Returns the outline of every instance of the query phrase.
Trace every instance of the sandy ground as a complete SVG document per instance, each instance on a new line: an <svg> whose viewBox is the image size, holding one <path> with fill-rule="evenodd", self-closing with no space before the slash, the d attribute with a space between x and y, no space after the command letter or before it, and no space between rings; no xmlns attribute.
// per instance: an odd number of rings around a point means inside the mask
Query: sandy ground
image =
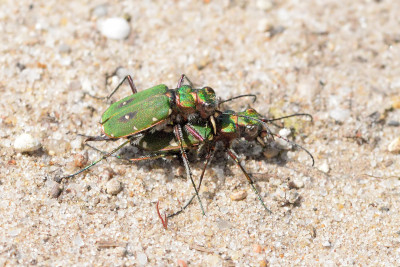
<svg viewBox="0 0 400 267"><path fill-rule="evenodd" d="M324 1L127 1L37 1L2 1L0 7L0 81L1 101L0 134L1 138L0 181L0 266L27 265L53 266L188 265L192 266L373 265L400 265L400 162L398 153L388 151L389 144L400 136L400 38L399 1L328 0ZM294 150L269 160L258 150L247 144L238 144L242 162L253 176L266 204L273 211L272 216L265 212L239 169L220 152L207 171L201 195L207 216L202 216L197 200L182 214L169 220L168 231L164 229L156 213L156 204L159 200L161 213L173 213L192 195L193 190L178 159L153 161L149 163L129 164L116 159L109 159L67 182L59 198L53 198L55 178L78 170L73 161L86 151L91 161L100 155L82 144L84 139L76 134L100 135L99 118L109 104L90 96L106 96L126 73L132 74L139 91L162 82L173 88L181 74L186 73L197 86L211 85L222 99L245 93L257 94L258 98L254 104L246 99L230 103L229 109L241 110L249 105L268 117L307 111L315 117L313 125L302 118L296 118L294 140L308 149L317 162L313 168L306 153ZM103 36L97 29L98 21L110 17L128 17L131 30L127 40L114 40ZM41 144L41 149L27 153L17 152L15 139L27 132ZM201 160L192 160L193 176L198 179L203 164ZM243 201L232 201L233 196L243 191L248 195ZM113 100L130 94L129 87L124 87ZM115 195L110 194L111 188L120 186L123 190ZM97 144L108 151L117 144Z"/></svg>

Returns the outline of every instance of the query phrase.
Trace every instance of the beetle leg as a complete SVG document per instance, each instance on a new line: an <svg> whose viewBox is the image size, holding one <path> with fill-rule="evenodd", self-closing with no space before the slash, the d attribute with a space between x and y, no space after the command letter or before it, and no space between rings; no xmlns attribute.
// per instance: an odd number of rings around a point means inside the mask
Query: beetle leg
<svg viewBox="0 0 400 267"><path fill-rule="evenodd" d="M207 154L206 161L202 170L201 176L200 177L199 184L197 190L198 191L200 190L201 184L207 167L211 161L214 155L215 151L214 147L216 146L212 147L209 153ZM170 215L168 215L168 218L170 218L179 214L182 213L193 200L196 196L196 194L194 194L188 202L178 211Z"/></svg>
<svg viewBox="0 0 400 267"><path fill-rule="evenodd" d="M233 159L236 164L242 171L246 177L253 190L256 194L262 205L265 209L267 211L271 214L272 212L267 208L262 199L258 191L254 185L254 182L250 176L244 168L239 161L237 156L235 152L230 148L227 148L226 151L231 158Z"/></svg>
<svg viewBox="0 0 400 267"><path fill-rule="evenodd" d="M115 138L111 138L107 136L92 136L80 134L77 135L88 138L83 142L87 143L85 142L98 141L116 141L119 139Z"/></svg>
<svg viewBox="0 0 400 267"><path fill-rule="evenodd" d="M190 87L193 87L193 85L189 78L184 74L183 73L178 81L177 86L177 88L180 88L183 83L184 79L186 79L186 80L189 84Z"/></svg>
<svg viewBox="0 0 400 267"><path fill-rule="evenodd" d="M185 124L185 126L184 126L186 131L196 139L201 142L204 142L205 140L201 135L201 134L196 131L190 124Z"/></svg>
<svg viewBox="0 0 400 267"><path fill-rule="evenodd" d="M118 85L113 91L106 99L109 100L112 96L114 94L118 91L120 87L125 81L126 80L128 80L128 82L132 91L133 94L136 94L137 92L137 90L132 78L130 75L127 75Z"/></svg>
<svg viewBox="0 0 400 267"><path fill-rule="evenodd" d="M192 174L188 160L187 155L183 147L183 142L182 144L183 136L181 126L178 124L174 126L174 133L177 140L179 144L182 157L186 171L188 177L189 177L192 184L195 190L203 215L205 215L205 214L200 197L198 193L198 191L192 177Z"/></svg>
<svg viewBox="0 0 400 267"><path fill-rule="evenodd" d="M164 152L166 153L161 153L157 154L157 153L141 156L137 158L125 158L118 155L109 155L111 156L121 160L125 160L129 161L134 162L145 160L151 160L169 156L169 155L174 155L171 153ZM85 144L89 147L104 155L108 153L109 152L103 151L91 145L87 144Z"/></svg>
<svg viewBox="0 0 400 267"><path fill-rule="evenodd" d="M103 156L93 162L82 169L75 173L64 177L56 178L57 183L58 182L60 182L64 179L67 179L77 175L87 170L98 163L104 159L105 159L113 154L119 150L126 145L130 143L129 139L116 148L112 150L112 151L102 155Z"/></svg>

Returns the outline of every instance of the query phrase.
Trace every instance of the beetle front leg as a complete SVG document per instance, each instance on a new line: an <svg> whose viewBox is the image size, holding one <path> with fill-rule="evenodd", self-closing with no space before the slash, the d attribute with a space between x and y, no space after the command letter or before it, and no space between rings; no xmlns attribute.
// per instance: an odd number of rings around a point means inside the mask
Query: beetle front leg
<svg viewBox="0 0 400 267"><path fill-rule="evenodd" d="M189 178L192 184L198 199L203 215L205 215L205 214L200 197L197 190L196 186L192 177L192 174L188 160L187 155L183 147L183 141L182 143L183 138L182 129L180 125L178 124L174 126L174 133L180 147L182 158L185 168L187 175Z"/></svg>
<svg viewBox="0 0 400 267"><path fill-rule="evenodd" d="M230 148L227 148L226 151L231 158L241 170L243 172L247 179L253 190L256 194L262 205L265 209L267 211L271 214L272 212L267 208L262 199L258 191L254 185L254 182L250 176L239 161L237 156L235 152Z"/></svg>

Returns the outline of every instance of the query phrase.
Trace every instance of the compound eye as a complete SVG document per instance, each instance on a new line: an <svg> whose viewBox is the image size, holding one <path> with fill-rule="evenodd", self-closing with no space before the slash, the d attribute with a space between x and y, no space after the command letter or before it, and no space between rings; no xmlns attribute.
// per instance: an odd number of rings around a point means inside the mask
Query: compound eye
<svg viewBox="0 0 400 267"><path fill-rule="evenodd" d="M247 125L245 131L246 137L254 138L257 137L258 133L258 125Z"/></svg>
<svg viewBox="0 0 400 267"><path fill-rule="evenodd" d="M205 87L203 88L207 94L211 94L215 95L215 91L210 87Z"/></svg>
<svg viewBox="0 0 400 267"><path fill-rule="evenodd" d="M205 113L210 114L212 114L215 110L215 105L211 103L204 103L203 106Z"/></svg>

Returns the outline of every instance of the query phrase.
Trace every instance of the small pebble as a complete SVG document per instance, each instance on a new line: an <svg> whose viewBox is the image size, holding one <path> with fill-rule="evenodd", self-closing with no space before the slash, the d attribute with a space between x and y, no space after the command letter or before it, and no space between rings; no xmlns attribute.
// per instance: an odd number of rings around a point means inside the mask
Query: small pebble
<svg viewBox="0 0 400 267"><path fill-rule="evenodd" d="M388 121L387 125L392 127L396 127L400 126L400 122L398 121L390 120L392 121Z"/></svg>
<svg viewBox="0 0 400 267"><path fill-rule="evenodd" d="M273 1L269 0L258 0L256 3L257 7L262 10L266 11L270 10L273 6Z"/></svg>
<svg viewBox="0 0 400 267"><path fill-rule="evenodd" d="M69 150L71 146L69 142L64 140L48 139L44 144L45 149L47 150L49 155L53 156L54 155L61 155L65 153Z"/></svg>
<svg viewBox="0 0 400 267"><path fill-rule="evenodd" d="M92 15L96 17L102 17L106 15L107 15L107 6L106 4L102 4L97 6L92 10Z"/></svg>
<svg viewBox="0 0 400 267"><path fill-rule="evenodd" d="M177 263L179 267L187 267L187 265L185 261L181 259L178 259Z"/></svg>
<svg viewBox="0 0 400 267"><path fill-rule="evenodd" d="M217 227L221 230L223 230L231 228L232 226L228 221L224 220L220 219L222 220L217 221Z"/></svg>
<svg viewBox="0 0 400 267"><path fill-rule="evenodd" d="M99 176L99 179L102 181L107 181L113 178L114 174L115 173L111 170L107 169L103 171L102 171Z"/></svg>
<svg viewBox="0 0 400 267"><path fill-rule="evenodd" d="M239 201L245 199L247 196L247 192L245 190L242 190L235 192L230 195L231 200L235 201Z"/></svg>
<svg viewBox="0 0 400 267"><path fill-rule="evenodd" d="M142 252L138 252L137 255L137 260L138 264L142 265L146 265L148 263L148 259L146 254Z"/></svg>
<svg viewBox="0 0 400 267"><path fill-rule="evenodd" d="M63 43L63 44L60 45L58 49L60 53L68 53L72 50L71 49L68 45Z"/></svg>
<svg viewBox="0 0 400 267"><path fill-rule="evenodd" d="M86 150L83 154L75 154L74 157L74 163L75 167L77 167L81 168L85 166L87 164L88 160L88 154Z"/></svg>
<svg viewBox="0 0 400 267"><path fill-rule="evenodd" d="M119 79L118 82L123 79L128 75L131 75L133 78L133 73L127 69L122 67L118 67L116 71L116 75L117 75Z"/></svg>
<svg viewBox="0 0 400 267"><path fill-rule="evenodd" d="M304 183L302 179L298 178L295 178L291 181L290 181L288 185L289 185L289 188L292 188L297 189L302 188L304 187Z"/></svg>
<svg viewBox="0 0 400 267"><path fill-rule="evenodd" d="M116 179L110 179L106 184L106 192L109 194L113 195L117 195L122 190L122 186L120 182Z"/></svg>
<svg viewBox="0 0 400 267"><path fill-rule="evenodd" d="M286 138L287 137L291 134L291 130L287 128L284 128L279 131L279 135L281 135L281 136Z"/></svg>
<svg viewBox="0 0 400 267"><path fill-rule="evenodd" d="M205 265L212 266L221 266L221 260L219 256L215 254L213 254L206 256L206 258L207 264Z"/></svg>
<svg viewBox="0 0 400 267"><path fill-rule="evenodd" d="M213 236L213 232L210 228L206 228L204 231L204 233L205 235L210 237Z"/></svg>
<svg viewBox="0 0 400 267"><path fill-rule="evenodd" d="M253 247L253 251L257 253L261 253L263 249L259 244L255 244Z"/></svg>
<svg viewBox="0 0 400 267"><path fill-rule="evenodd" d="M70 82L68 86L68 91L72 91L81 90L82 84L81 86L81 82L77 80L74 80Z"/></svg>
<svg viewBox="0 0 400 267"><path fill-rule="evenodd" d="M292 145L288 142L281 138L276 138L275 141L276 145L277 143L278 148L286 150L290 150L292 147ZM287 138L291 133L290 129L284 128L279 131L279 135L283 137L283 138Z"/></svg>
<svg viewBox="0 0 400 267"><path fill-rule="evenodd" d="M257 30L260 32L264 32L269 31L273 28L273 26L270 20L271 19L263 18L261 19L260 19L257 26Z"/></svg>
<svg viewBox="0 0 400 267"><path fill-rule="evenodd" d="M116 17L112 18L109 18L104 20L98 21L97 26L98 30L102 33L101 34L108 38L113 39L122 40L127 38L130 32L130 27L129 23L123 18Z"/></svg>
<svg viewBox="0 0 400 267"><path fill-rule="evenodd" d="M325 162L321 164L318 168L319 170L325 173L328 173L330 170L330 168L327 162Z"/></svg>
<svg viewBox="0 0 400 267"><path fill-rule="evenodd" d="M398 137L395 139L390 143L388 147L388 151L394 153L400 153L400 137Z"/></svg>
<svg viewBox="0 0 400 267"><path fill-rule="evenodd" d="M116 255L116 256L120 257L124 257L126 255L127 251L125 247L116 247L114 250L114 251Z"/></svg>
<svg viewBox="0 0 400 267"><path fill-rule="evenodd" d="M21 152L30 152L35 151L41 148L41 144L39 140L37 139L36 139L29 134L28 133L24 133L16 138L14 143L14 147L16 151Z"/></svg>
<svg viewBox="0 0 400 267"><path fill-rule="evenodd" d="M57 183L56 183L51 190L50 195L51 198L58 198L60 195L63 189L63 186Z"/></svg>
<svg viewBox="0 0 400 267"><path fill-rule="evenodd" d="M292 190L290 190L286 192L286 199L288 203L293 204L297 203L300 199L300 195L296 192L298 191Z"/></svg>
<svg viewBox="0 0 400 267"><path fill-rule="evenodd" d="M350 111L345 109L335 109L331 111L330 110L329 115L330 117L339 122L343 122L347 120L350 116Z"/></svg>
<svg viewBox="0 0 400 267"><path fill-rule="evenodd" d="M331 246L331 242L328 240L327 240L323 242L322 245L322 246L326 248L330 248Z"/></svg>
<svg viewBox="0 0 400 267"><path fill-rule="evenodd" d="M76 246L80 247L84 246L85 243L84 242L80 235L78 235L80 234L76 235L73 241Z"/></svg>
<svg viewBox="0 0 400 267"><path fill-rule="evenodd" d="M300 196L297 192L297 191L293 189L291 190L286 190L285 188L281 187L276 189L274 196L274 200L278 202L281 206L285 206L289 204L295 204L300 200Z"/></svg>
<svg viewBox="0 0 400 267"><path fill-rule="evenodd" d="M397 97L393 97L392 100L392 107L396 109L400 109L400 96L395 96Z"/></svg>
<svg viewBox="0 0 400 267"><path fill-rule="evenodd" d="M21 76L29 82L31 83L42 78L43 69L37 68L34 69L28 68L24 69L23 69L21 73Z"/></svg>
<svg viewBox="0 0 400 267"><path fill-rule="evenodd" d="M266 260L262 260L259 262L259 266L262 267L267 267L268 266L268 262Z"/></svg>
<svg viewBox="0 0 400 267"><path fill-rule="evenodd" d="M281 150L277 149L279 148L273 147L269 147L263 150L263 155L268 159L270 159L277 156Z"/></svg>

